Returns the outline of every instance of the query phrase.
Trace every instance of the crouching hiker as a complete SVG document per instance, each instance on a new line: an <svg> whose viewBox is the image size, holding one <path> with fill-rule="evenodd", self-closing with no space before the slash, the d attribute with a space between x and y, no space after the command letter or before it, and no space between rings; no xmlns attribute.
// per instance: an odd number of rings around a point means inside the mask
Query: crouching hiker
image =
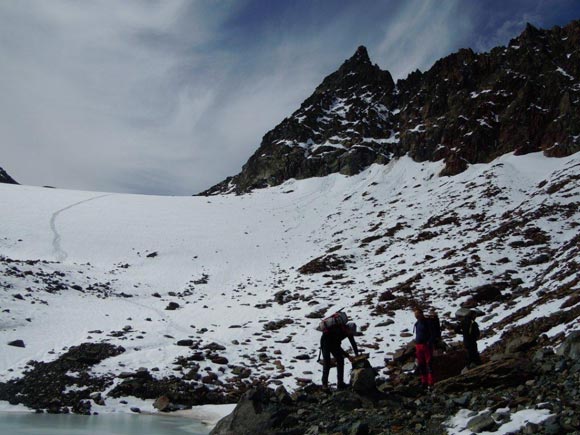
<svg viewBox="0 0 580 435"><path fill-rule="evenodd" d="M434 378L432 368L433 348L435 337L435 333L433 330L432 322L425 317L423 311L419 308L415 308L414 313L417 320L414 326L416 350L416 356L418 368L421 378L421 383L424 388L431 389L434 384Z"/></svg>
<svg viewBox="0 0 580 435"><path fill-rule="evenodd" d="M351 358L341 347L341 342L348 337L356 357L359 354L357 345L354 339L357 328L355 322L349 322L346 314L342 312L338 312L322 321L317 329L323 331L320 342L323 368L322 379L322 384L324 388L328 388L328 381L331 364L331 354L335 361L337 369L337 389L343 389L347 388L344 382L344 357Z"/></svg>

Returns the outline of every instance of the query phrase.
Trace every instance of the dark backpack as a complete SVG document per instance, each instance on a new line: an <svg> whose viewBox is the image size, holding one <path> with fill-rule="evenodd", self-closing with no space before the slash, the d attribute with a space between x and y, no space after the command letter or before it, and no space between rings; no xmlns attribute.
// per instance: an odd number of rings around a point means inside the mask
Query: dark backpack
<svg viewBox="0 0 580 435"><path fill-rule="evenodd" d="M324 333L328 333L329 331L333 330L338 327L346 325L348 321L348 317L345 312L339 311L326 318L321 321L316 329Z"/></svg>

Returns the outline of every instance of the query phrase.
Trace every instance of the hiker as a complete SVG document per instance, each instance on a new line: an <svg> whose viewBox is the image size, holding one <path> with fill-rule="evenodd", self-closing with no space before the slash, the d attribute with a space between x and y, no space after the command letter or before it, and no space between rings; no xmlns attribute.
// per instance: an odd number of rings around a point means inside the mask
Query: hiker
<svg viewBox="0 0 580 435"><path fill-rule="evenodd" d="M471 367L482 364L477 345L477 341L480 336L479 326L475 320L476 312L471 309L468 314L462 319L460 326L460 330L463 335L464 346L467 352L467 367Z"/></svg>
<svg viewBox="0 0 580 435"><path fill-rule="evenodd" d="M355 322L349 322L343 323L346 319L346 314L339 312L329 318L322 321L320 327L323 333L320 342L323 365L322 384L325 389L328 388L328 381L331 364L331 355L334 357L337 369L337 389L346 389L344 381L344 359L345 355L352 363L352 358L342 349L341 344L342 340L348 338L356 356L358 356L358 348L354 339L357 329ZM333 319L340 315L342 320L338 320L338 322L329 322L329 319Z"/></svg>
<svg viewBox="0 0 580 435"><path fill-rule="evenodd" d="M448 348L442 339L441 324L437 313L435 309L431 309L427 318L427 320L431 323L433 335L433 352L435 353L437 350L444 351Z"/></svg>
<svg viewBox="0 0 580 435"><path fill-rule="evenodd" d="M423 311L419 308L415 308L414 313L417 320L414 326L416 350L416 356L418 368L421 378L421 383L424 388L431 389L434 384L434 379L432 369L433 346L434 344L435 334L432 322L425 317Z"/></svg>

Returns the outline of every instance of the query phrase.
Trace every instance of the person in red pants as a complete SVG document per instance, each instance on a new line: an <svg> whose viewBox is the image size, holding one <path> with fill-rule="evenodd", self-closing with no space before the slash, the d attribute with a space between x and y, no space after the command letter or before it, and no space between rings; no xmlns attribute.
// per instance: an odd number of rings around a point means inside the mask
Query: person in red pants
<svg viewBox="0 0 580 435"><path fill-rule="evenodd" d="M421 377L421 383L424 388L430 390L434 384L434 378L432 368L433 349L435 338L435 333L432 324L424 315L423 311L419 308L415 308L414 313L417 320L414 326L416 349L416 357L418 365L418 369Z"/></svg>

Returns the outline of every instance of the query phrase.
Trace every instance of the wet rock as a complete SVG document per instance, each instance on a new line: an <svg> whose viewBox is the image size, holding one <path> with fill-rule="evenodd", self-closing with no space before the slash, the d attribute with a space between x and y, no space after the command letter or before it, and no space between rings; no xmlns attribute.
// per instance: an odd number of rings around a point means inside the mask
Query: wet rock
<svg viewBox="0 0 580 435"><path fill-rule="evenodd" d="M167 412L171 410L171 402L170 400L166 395L158 397L155 401L154 400L153 407L161 412Z"/></svg>
<svg viewBox="0 0 580 435"><path fill-rule="evenodd" d="M467 426L471 431L475 433L479 433L488 430L492 430L497 425L491 416L491 412L486 412L472 418L467 422Z"/></svg>

